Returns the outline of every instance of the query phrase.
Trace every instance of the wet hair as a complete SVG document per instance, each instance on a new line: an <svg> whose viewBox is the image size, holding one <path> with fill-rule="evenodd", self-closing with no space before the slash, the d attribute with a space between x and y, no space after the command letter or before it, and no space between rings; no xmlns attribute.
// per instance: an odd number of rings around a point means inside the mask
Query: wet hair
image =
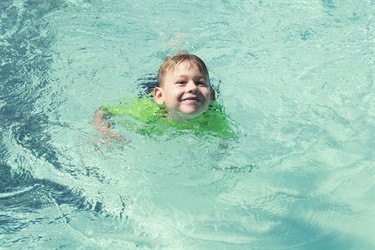
<svg viewBox="0 0 375 250"><path fill-rule="evenodd" d="M165 58L164 62L159 69L158 74L158 84L160 88L163 84L164 78L167 72L167 71L175 69L177 66L184 62L188 62L190 64L190 68L196 66L201 73L206 77L208 82L209 82L209 74L206 66L202 59L201 59L197 56L193 54L186 53L182 53L173 56L169 56Z"/></svg>

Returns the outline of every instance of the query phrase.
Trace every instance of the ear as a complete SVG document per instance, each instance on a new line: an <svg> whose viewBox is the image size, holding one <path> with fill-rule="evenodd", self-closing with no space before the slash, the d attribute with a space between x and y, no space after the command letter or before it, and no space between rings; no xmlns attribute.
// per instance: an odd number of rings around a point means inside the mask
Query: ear
<svg viewBox="0 0 375 250"><path fill-rule="evenodd" d="M154 90L154 99L157 104L160 105L164 104L163 91L160 87L155 87Z"/></svg>
<svg viewBox="0 0 375 250"><path fill-rule="evenodd" d="M210 91L210 103L213 103L216 99L216 94L214 89L212 88Z"/></svg>

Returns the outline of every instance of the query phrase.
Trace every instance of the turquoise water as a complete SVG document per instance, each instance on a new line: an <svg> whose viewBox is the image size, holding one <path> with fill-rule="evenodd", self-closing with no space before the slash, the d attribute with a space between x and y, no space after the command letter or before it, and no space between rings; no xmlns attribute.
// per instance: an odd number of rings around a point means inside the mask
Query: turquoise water
<svg viewBox="0 0 375 250"><path fill-rule="evenodd" d="M373 249L375 237L374 178L374 112L375 4L373 0L357 1L337 0L295 1L227 1L223 0L203 1L37 0L1 0L0 8L0 249L295 249ZM126 143L110 142L95 131L92 124L93 113L99 106L115 104L123 98L135 98L137 91L133 83L144 74L156 72L164 56L182 49L197 54L206 62L212 76L222 81L219 99L238 126L238 138L232 140L188 135L172 138L165 136L150 138L116 126L115 130L128 138Z"/></svg>

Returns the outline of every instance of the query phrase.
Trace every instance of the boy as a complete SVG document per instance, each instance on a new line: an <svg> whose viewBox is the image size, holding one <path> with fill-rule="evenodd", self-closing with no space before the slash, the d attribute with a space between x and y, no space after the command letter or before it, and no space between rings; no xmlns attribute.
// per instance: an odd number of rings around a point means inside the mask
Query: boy
<svg viewBox="0 0 375 250"><path fill-rule="evenodd" d="M206 66L200 58L191 54L179 54L179 55L168 57L158 71L159 87L154 88L154 100L159 105L165 105L168 116L170 119L179 120L188 120L196 118L200 116L207 110L209 105L215 100L215 93L214 89L210 87L209 78L209 74Z"/></svg>
<svg viewBox="0 0 375 250"><path fill-rule="evenodd" d="M161 66L158 72L158 86L154 88L153 92L154 102L158 105L158 109L162 110L164 115L162 115L165 120L170 120L169 125L173 123L175 127L182 127L187 128L185 124L197 119L207 112L210 106L215 100L215 90L211 87L208 70L204 62L198 56L191 54L186 53L168 57ZM110 130L111 124L109 122L102 124L103 120L108 114L112 115L121 114L134 116L136 119L141 120L148 124L155 123L156 118L143 119L142 114L134 114L134 112L124 110L122 111L118 109L109 107L96 111L94 120L96 129L105 135L116 138L120 140L125 140L122 136ZM218 119L222 119L224 115L209 115L216 120L211 122L211 126L216 123ZM207 122L194 125L194 128L205 126ZM150 108L144 108L143 111L147 113L151 109L155 109L151 105ZM143 106L148 106L147 102L144 102ZM164 121L163 125L168 124Z"/></svg>

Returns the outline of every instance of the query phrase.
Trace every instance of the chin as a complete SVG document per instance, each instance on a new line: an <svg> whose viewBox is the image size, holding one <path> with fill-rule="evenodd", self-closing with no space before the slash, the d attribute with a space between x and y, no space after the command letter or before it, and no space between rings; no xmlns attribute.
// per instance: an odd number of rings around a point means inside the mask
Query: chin
<svg viewBox="0 0 375 250"><path fill-rule="evenodd" d="M190 110L178 110L180 111L174 110L175 111L171 110L169 112L172 117L172 119L181 120L190 120L195 119L201 116L205 111L193 109L188 109Z"/></svg>
<svg viewBox="0 0 375 250"><path fill-rule="evenodd" d="M182 113L185 118L185 119L189 119L189 120L197 118L201 116L204 112L192 112L190 113Z"/></svg>

